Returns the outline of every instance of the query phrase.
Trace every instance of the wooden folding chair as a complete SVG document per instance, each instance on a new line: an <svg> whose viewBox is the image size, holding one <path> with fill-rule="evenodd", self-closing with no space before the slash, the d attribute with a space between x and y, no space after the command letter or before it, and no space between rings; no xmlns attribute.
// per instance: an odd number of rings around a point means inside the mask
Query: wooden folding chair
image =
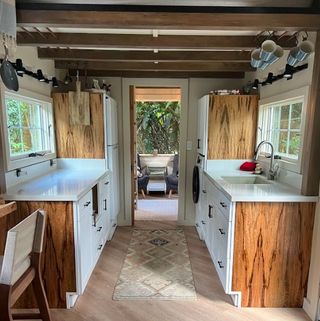
<svg viewBox="0 0 320 321"><path fill-rule="evenodd" d="M40 265L44 234L46 213L44 211L38 210L32 214L8 231L4 256L0 258L0 317L1 321L23 320L30 319L40 319L46 321L51 321L48 304L41 277ZM11 314L11 308L12 306L30 284L32 284L39 309L39 313L27 313Z"/></svg>

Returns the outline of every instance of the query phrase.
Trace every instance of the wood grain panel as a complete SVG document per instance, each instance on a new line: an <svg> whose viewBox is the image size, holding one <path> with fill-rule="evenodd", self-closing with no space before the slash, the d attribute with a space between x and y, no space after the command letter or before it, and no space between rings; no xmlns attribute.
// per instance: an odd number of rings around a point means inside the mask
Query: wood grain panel
<svg viewBox="0 0 320 321"><path fill-rule="evenodd" d="M6 217L6 220L2 219L0 223L1 230L0 237L1 250L3 254L3 240L6 236L6 232L12 227L17 224L31 213L40 208L47 212L47 222L42 259L42 270L43 280L50 308L66 308L66 292L76 292L75 258L74 245L73 209L72 202L17 202L17 211L13 214ZM15 307L24 308L31 308L37 306L34 299L33 289L29 288L18 301Z"/></svg>
<svg viewBox="0 0 320 321"><path fill-rule="evenodd" d="M208 159L247 159L253 157L255 147L258 106L258 96L254 95L245 95L223 96L211 95L209 102L208 138Z"/></svg>
<svg viewBox="0 0 320 321"><path fill-rule="evenodd" d="M57 155L60 158L90 158L101 159L105 158L104 135L104 124L103 101L103 94L90 93L90 126L82 125L70 125L69 106L69 100L68 93L53 93L53 100L55 120Z"/></svg>
<svg viewBox="0 0 320 321"><path fill-rule="evenodd" d="M232 290L242 292L242 306L247 307L302 307L303 299L306 294L311 251L312 237L315 209L315 203L237 203L236 213L234 249L234 258Z"/></svg>

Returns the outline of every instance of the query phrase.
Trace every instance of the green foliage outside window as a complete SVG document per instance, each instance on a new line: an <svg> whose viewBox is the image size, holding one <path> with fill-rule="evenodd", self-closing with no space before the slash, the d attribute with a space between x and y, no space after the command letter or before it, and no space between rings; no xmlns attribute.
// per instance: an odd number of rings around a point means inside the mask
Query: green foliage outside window
<svg viewBox="0 0 320 321"><path fill-rule="evenodd" d="M180 110L180 102L137 102L137 117L136 115L137 123L137 153L150 154L156 149L162 154L167 154L178 153L179 149L179 142Z"/></svg>

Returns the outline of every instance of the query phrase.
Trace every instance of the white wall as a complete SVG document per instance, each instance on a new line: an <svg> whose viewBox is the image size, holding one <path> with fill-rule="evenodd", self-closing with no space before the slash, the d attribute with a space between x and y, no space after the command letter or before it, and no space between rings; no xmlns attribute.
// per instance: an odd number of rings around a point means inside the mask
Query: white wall
<svg viewBox="0 0 320 321"><path fill-rule="evenodd" d="M37 49L33 47L17 47L15 58L21 58L26 68L35 72L38 69L42 69L45 76L55 76L55 71L54 64L53 60L41 60L37 58ZM18 77L19 84L19 88L31 91L35 93L43 95L49 97L51 96L51 84L42 83L35 79L31 77L25 75L24 77ZM4 164L3 149L1 145L2 140L1 125L0 127L0 192L4 191ZM4 56L4 52L2 46L0 48L0 57L3 58ZM0 85L3 89L4 86L0 78Z"/></svg>
<svg viewBox="0 0 320 321"><path fill-rule="evenodd" d="M304 309L312 320L316 319L317 304L319 295L320 273L320 216L320 203L318 203L315 215L311 260L309 275L307 296L304 303ZM271 85L260 87L260 98L262 99L274 96L306 86L309 86L312 82L313 64L314 58L312 55L307 61L309 64L308 69L304 70L293 75L293 79L290 80L282 79ZM266 79L269 72L272 72L276 75L283 72L286 62L288 52L286 52L283 58L270 67L263 71L258 71L254 73L247 73L246 79L252 81L257 77L260 81ZM315 42L315 34L310 32L309 39Z"/></svg>

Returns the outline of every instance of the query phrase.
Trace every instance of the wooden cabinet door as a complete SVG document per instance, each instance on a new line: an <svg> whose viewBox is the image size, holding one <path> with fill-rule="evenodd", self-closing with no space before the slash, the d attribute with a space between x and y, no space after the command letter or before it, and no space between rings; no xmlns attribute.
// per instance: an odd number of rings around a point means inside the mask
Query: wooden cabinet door
<svg viewBox="0 0 320 321"><path fill-rule="evenodd" d="M234 95L226 96L210 95L209 103L208 136L208 159L249 159L253 157L254 153L256 138L258 103L258 96L252 95Z"/></svg>

